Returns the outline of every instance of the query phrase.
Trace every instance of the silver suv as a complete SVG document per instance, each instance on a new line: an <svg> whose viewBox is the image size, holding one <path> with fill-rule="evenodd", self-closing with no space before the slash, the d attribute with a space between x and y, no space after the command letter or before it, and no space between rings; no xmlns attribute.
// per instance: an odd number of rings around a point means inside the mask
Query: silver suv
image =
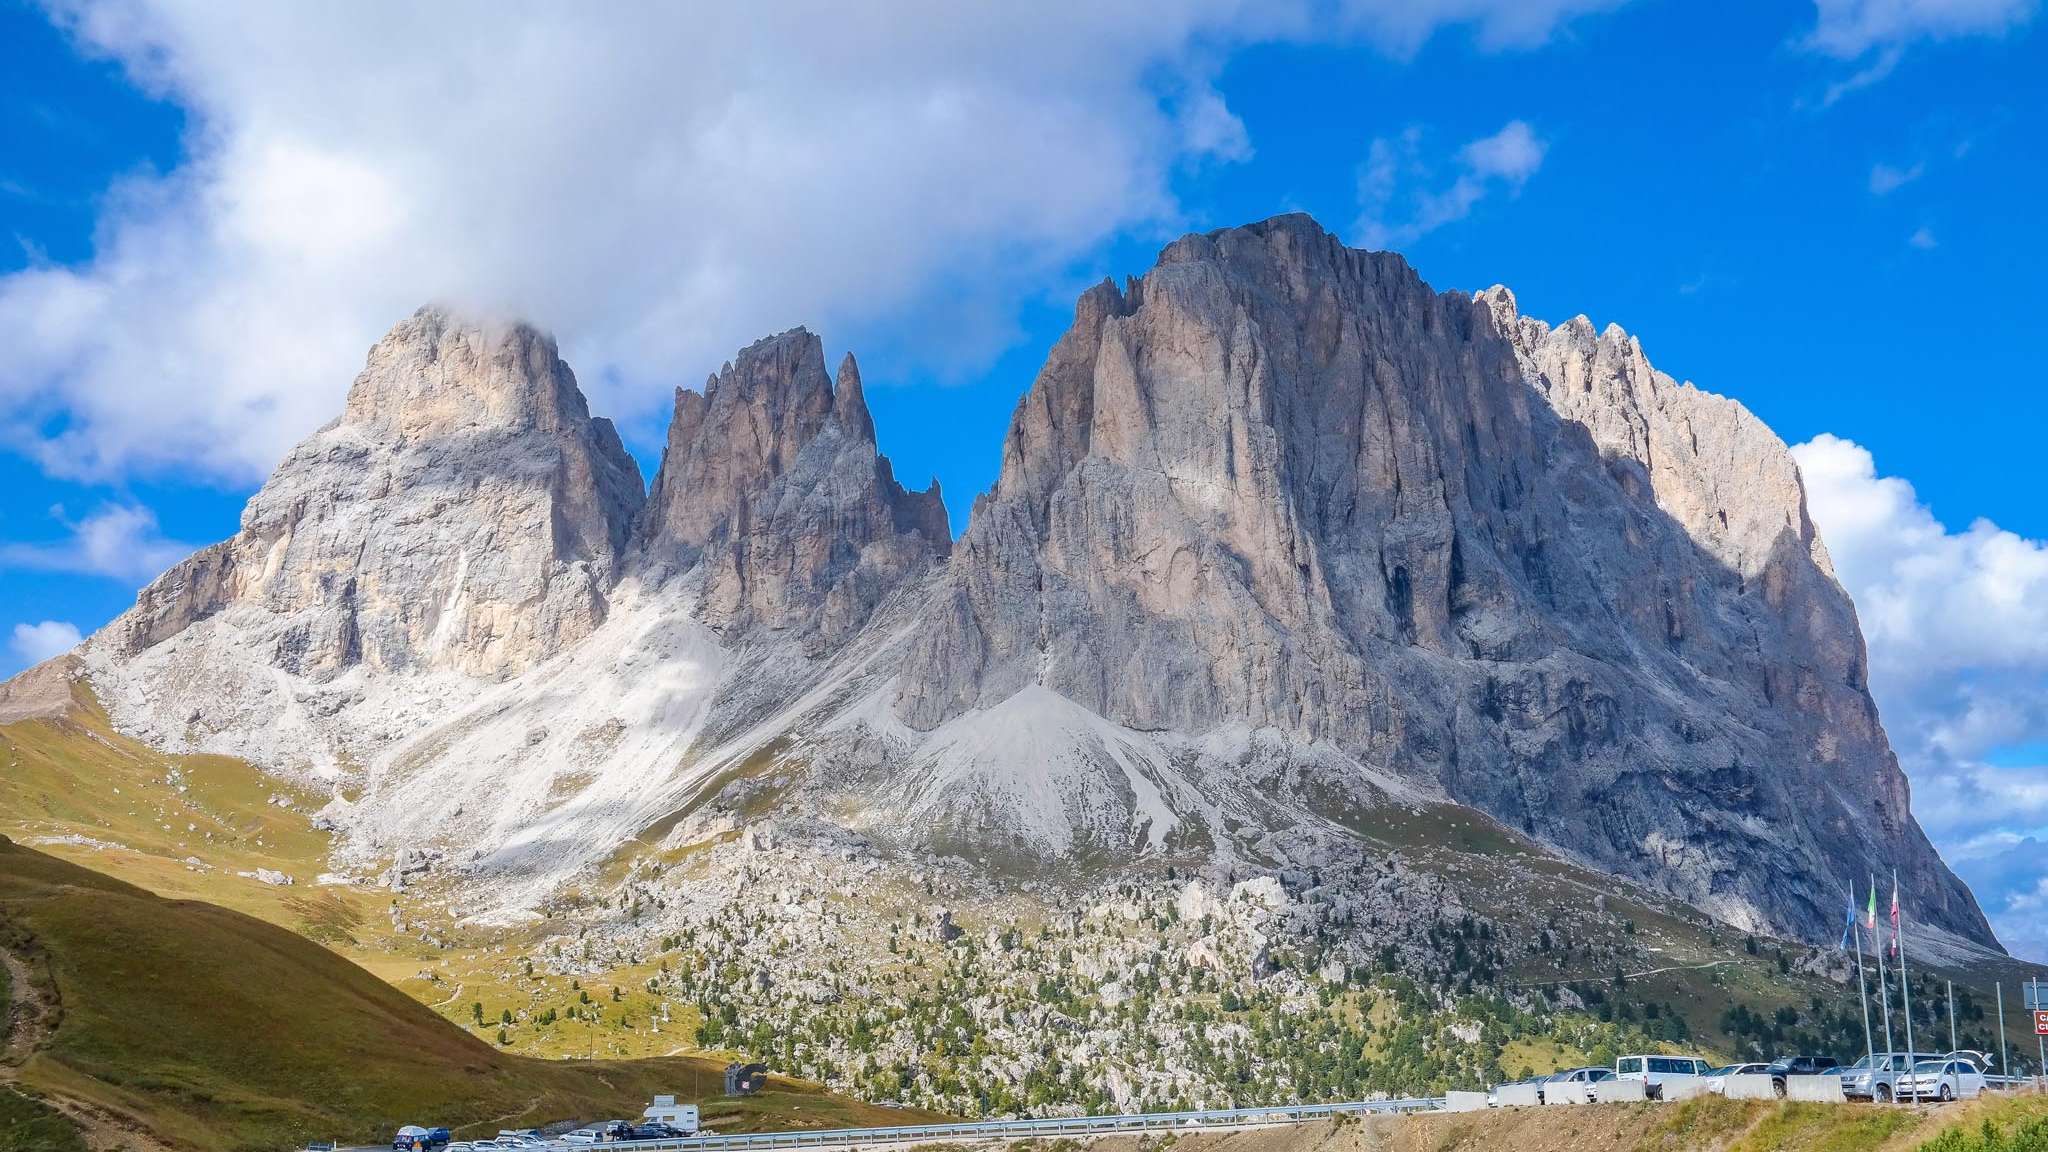
<svg viewBox="0 0 2048 1152"><path fill-rule="evenodd" d="M1909 1054L1902 1052L1880 1052L1860 1058L1852 1064L1840 1069L1843 1094L1848 1098L1889 1102L1896 1096L1898 1080L1908 1072ZM1923 1059L1932 1054L1920 1053L1919 1057Z"/></svg>

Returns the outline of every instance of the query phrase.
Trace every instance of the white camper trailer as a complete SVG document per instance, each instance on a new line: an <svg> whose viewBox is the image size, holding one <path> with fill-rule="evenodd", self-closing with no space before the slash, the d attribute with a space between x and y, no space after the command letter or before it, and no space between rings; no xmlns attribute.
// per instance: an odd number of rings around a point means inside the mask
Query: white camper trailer
<svg viewBox="0 0 2048 1152"><path fill-rule="evenodd" d="M655 1095L652 1103L643 1113L644 1121L649 1124L664 1124L688 1136L697 1135L699 1127L699 1107L694 1104L678 1104L674 1095Z"/></svg>

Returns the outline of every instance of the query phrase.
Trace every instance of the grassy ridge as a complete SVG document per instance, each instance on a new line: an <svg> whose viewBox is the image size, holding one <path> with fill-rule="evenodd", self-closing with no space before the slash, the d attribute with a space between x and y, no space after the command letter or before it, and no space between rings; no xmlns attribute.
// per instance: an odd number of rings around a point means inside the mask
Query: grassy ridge
<svg viewBox="0 0 2048 1152"><path fill-rule="evenodd" d="M52 1037L20 1070L21 1083L39 1093L83 1103L175 1145L195 1148L270 1149L313 1137L371 1142L405 1122L438 1122L480 1133L504 1125L634 1115L656 1091L702 1099L722 1089L722 1069L713 1061L683 1058L618 1062L541 1061L506 1054L453 1026L394 987L306 939L238 912L200 902L170 900L0 839L0 926L10 947L48 977L62 1013ZM903 1113L866 1106L795 1084L778 1084L768 1093L706 1112L726 1130L887 1122Z"/></svg>

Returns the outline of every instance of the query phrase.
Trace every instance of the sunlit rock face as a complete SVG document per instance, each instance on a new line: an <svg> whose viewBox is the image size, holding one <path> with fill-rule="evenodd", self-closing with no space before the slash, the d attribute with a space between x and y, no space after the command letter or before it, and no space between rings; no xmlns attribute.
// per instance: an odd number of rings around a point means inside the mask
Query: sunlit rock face
<svg viewBox="0 0 2048 1152"><path fill-rule="evenodd" d="M1840 876L1899 868L1933 918L1983 939L1989 931L1968 892L1942 865L1908 812L1906 785L1879 727L1852 605L1832 575L1787 447L1741 406L1659 375L1618 327L1596 336L1583 317L1556 329L1519 317L1505 288L1474 297L1433 292L1398 255L1348 249L1304 216L1178 240L1142 280L1092 289L1013 419L997 487L979 503L902 677L896 706L910 725L931 730L992 708L1026 688L1047 689L1129 730L1194 734L1240 724L1333 745L1360 763L1432 785L1605 870L1650 882L1740 923L1820 932L1840 914Z"/></svg>
<svg viewBox="0 0 2048 1152"><path fill-rule="evenodd" d="M259 632L270 662L285 672L321 679L360 663L382 670L447 669L490 679L516 673L589 635L605 617L607 595L644 496L640 476L609 421L593 416L553 341L524 325L482 325L425 308L393 329L371 350L340 417L296 447L246 507L239 534L194 556L145 589L134 609L108 627L123 649L138 652L216 614L247 608L267 615Z"/></svg>
<svg viewBox="0 0 2048 1152"><path fill-rule="evenodd" d="M1663 891L1743 928L1831 938L1848 877L1897 870L1921 921L1991 945L1984 917L1920 832L1868 691L1856 614L1832 573L1787 448L1740 405L1658 374L1625 332L1522 318L1509 292L1436 293L1397 255L1346 248L1306 216L1181 238L1142 279L1092 288L1013 415L997 480L954 543L937 489L907 491L882 457L852 357L830 376L819 337L799 328L748 346L697 390L680 390L652 492L543 335L421 311L375 346L339 420L302 443L250 503L238 535L181 563L82 649L81 666L124 729L165 746L244 755L274 770L348 785L328 811L343 860L380 868L426 829L478 905L530 909L631 839L770 834L984 868L992 878L1121 868L1151 858L1235 871L1333 866L1368 851L1360 828L1451 799L1575 861Z"/></svg>

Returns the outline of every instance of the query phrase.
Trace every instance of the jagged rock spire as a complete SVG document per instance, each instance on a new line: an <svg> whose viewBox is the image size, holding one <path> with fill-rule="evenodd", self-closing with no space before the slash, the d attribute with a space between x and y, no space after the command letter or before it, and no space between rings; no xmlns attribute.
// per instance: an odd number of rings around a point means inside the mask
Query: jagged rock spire
<svg viewBox="0 0 2048 1152"><path fill-rule="evenodd" d="M926 493L906 492L876 450L874 425L866 406L857 365L850 354L843 360L836 389L826 375L821 340L800 327L756 343L743 350L698 392L679 389L667 447L641 523L641 550L650 565L681 572L702 563L705 582L702 612L707 621L728 632L757 626L793 630L815 652L857 630L886 593L949 552L950 536L936 484Z"/></svg>

